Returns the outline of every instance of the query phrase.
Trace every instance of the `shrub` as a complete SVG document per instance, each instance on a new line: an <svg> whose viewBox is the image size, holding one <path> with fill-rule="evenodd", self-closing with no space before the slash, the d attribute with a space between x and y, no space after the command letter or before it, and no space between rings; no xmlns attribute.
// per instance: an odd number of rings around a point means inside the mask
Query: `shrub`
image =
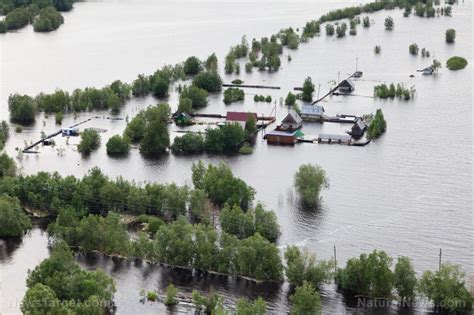
<svg viewBox="0 0 474 315"><path fill-rule="evenodd" d="M202 135L193 133L188 133L180 137L175 137L174 141L171 147L172 152L176 154L198 154L204 152L205 146L204 138Z"/></svg>
<svg viewBox="0 0 474 315"><path fill-rule="evenodd" d="M445 38L447 43L454 43L455 41L456 35L456 31L453 29L449 29L446 31Z"/></svg>
<svg viewBox="0 0 474 315"><path fill-rule="evenodd" d="M245 98L245 94L243 90L238 88L231 88L233 87L229 88L224 91L224 98L223 100L226 105L228 105L234 102L243 101Z"/></svg>
<svg viewBox="0 0 474 315"><path fill-rule="evenodd" d="M333 36L335 34L335 30L334 25L330 24L326 24L325 28L326 30L326 35L329 36Z"/></svg>
<svg viewBox="0 0 474 315"><path fill-rule="evenodd" d="M311 102L313 98L313 94L315 89L314 85L312 82L311 77L307 77L305 80L303 85L302 100L306 102Z"/></svg>
<svg viewBox="0 0 474 315"><path fill-rule="evenodd" d="M456 56L455 56L448 59L446 64L449 70L453 70L453 71L462 69L466 67L468 63L466 59L462 57Z"/></svg>
<svg viewBox="0 0 474 315"><path fill-rule="evenodd" d="M1 121L0 126L0 151L3 150L5 143L9 137L9 127L6 121ZM1 173L0 176L1 178Z"/></svg>
<svg viewBox="0 0 474 315"><path fill-rule="evenodd" d="M166 289L166 295L165 299L164 304L169 306L178 304L178 299L177 301L176 296L178 292L177 288L171 283L170 283Z"/></svg>
<svg viewBox="0 0 474 315"><path fill-rule="evenodd" d="M410 54L414 55L418 55L419 49L416 43L414 43L409 46L409 50Z"/></svg>
<svg viewBox="0 0 474 315"><path fill-rule="evenodd" d="M115 135L109 139L106 145L106 150L108 155L123 155L127 154L130 150L130 140L126 137L122 137L119 135Z"/></svg>
<svg viewBox="0 0 474 315"><path fill-rule="evenodd" d="M93 151L98 149L100 145L100 136L98 132L94 130L85 130L81 135L81 141L78 146L78 151L81 153L86 155L91 153Z"/></svg>
<svg viewBox="0 0 474 315"><path fill-rule="evenodd" d="M376 54L380 54L381 52L381 46L377 45L374 47L374 53Z"/></svg>
<svg viewBox="0 0 474 315"><path fill-rule="evenodd" d="M377 109L376 113L369 126L367 132L367 137L370 139L374 139L379 137L385 132L386 128L386 122L385 120L381 109Z"/></svg>
<svg viewBox="0 0 474 315"><path fill-rule="evenodd" d="M5 195L0 195L0 237L13 237L22 235L27 229L31 228L31 220L24 214L22 209L20 205L20 201L16 198ZM0 159L0 167L2 169L1 160L1 156ZM0 173L0 178L2 177L2 174ZM1 173L2 171L0 168Z"/></svg>
<svg viewBox="0 0 474 315"><path fill-rule="evenodd" d="M333 275L332 269L333 271L334 261L316 261L316 257L306 252L301 252L297 246L288 246L284 255L287 263L286 272L289 283L294 286L301 286L306 281L311 284L314 288L318 288L321 284L331 282Z"/></svg>
<svg viewBox="0 0 474 315"><path fill-rule="evenodd" d="M48 6L40 10L39 15L34 21L33 26L35 32L47 32L55 30L64 22L63 16L52 6Z"/></svg>
<svg viewBox="0 0 474 315"><path fill-rule="evenodd" d="M370 27L370 21L369 16L365 16L363 19L363 27Z"/></svg>
<svg viewBox="0 0 474 315"><path fill-rule="evenodd" d="M7 30L16 30L21 28L27 25L31 22L32 17L31 13L27 8L21 7L13 10L7 14L4 20L5 25Z"/></svg>
<svg viewBox="0 0 474 315"><path fill-rule="evenodd" d="M285 99L285 105L290 106L291 106L295 105L296 101L296 95L295 95L291 92L290 91Z"/></svg>
<svg viewBox="0 0 474 315"><path fill-rule="evenodd" d="M300 166L298 170L294 176L294 184L298 193L305 204L309 206L315 206L319 198L320 193L321 189L328 188L330 183L326 177L325 171L319 166L310 164L305 164Z"/></svg>
<svg viewBox="0 0 474 315"><path fill-rule="evenodd" d="M305 281L301 286L297 287L293 295L290 296L290 300L292 307L291 314L297 315L304 314L319 314L321 307L321 303L319 294L315 290L312 285Z"/></svg>
<svg viewBox="0 0 474 315"><path fill-rule="evenodd" d="M388 16L385 20L384 25L385 25L385 29L388 30L393 30L394 26L394 21L392 17Z"/></svg>
<svg viewBox="0 0 474 315"><path fill-rule="evenodd" d="M189 87L185 86L182 91L180 95L180 103L182 98L186 98L190 100L191 100L192 109L193 108L201 108L207 106L208 102L208 93L206 90L193 85L189 86Z"/></svg>
<svg viewBox="0 0 474 315"><path fill-rule="evenodd" d="M59 125L61 125L63 118L64 114L63 116L63 112L56 112L55 115L55 123Z"/></svg>
<svg viewBox="0 0 474 315"><path fill-rule="evenodd" d="M153 93L156 97L160 98L165 97L168 95L169 86L169 82L164 78L163 78L160 76L158 76L158 77L154 79L153 88Z"/></svg>

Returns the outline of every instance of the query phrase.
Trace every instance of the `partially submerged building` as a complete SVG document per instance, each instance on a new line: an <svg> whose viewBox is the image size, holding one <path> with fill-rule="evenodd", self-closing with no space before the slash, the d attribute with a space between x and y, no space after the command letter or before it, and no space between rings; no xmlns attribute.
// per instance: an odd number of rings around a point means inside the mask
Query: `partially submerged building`
<svg viewBox="0 0 474 315"><path fill-rule="evenodd" d="M340 83L338 87L339 92L344 93L351 93L355 88L355 84L352 80L346 79L341 82Z"/></svg>
<svg viewBox="0 0 474 315"><path fill-rule="evenodd" d="M252 117L256 120L254 121L257 122L257 115L256 113L246 112L227 112L226 118L226 122L229 123L237 123L241 125L243 129L244 128L248 119Z"/></svg>
<svg viewBox="0 0 474 315"><path fill-rule="evenodd" d="M302 119L300 115L295 111L291 109L282 121L280 125L277 128L277 130L284 131L293 131L301 128L302 126Z"/></svg>
<svg viewBox="0 0 474 315"><path fill-rule="evenodd" d="M295 130L288 132L289 131L274 130L269 132L264 136L264 139L266 139L268 144L287 145L293 145L297 142L298 138L300 138L304 136L304 134L300 131L302 130Z"/></svg>
<svg viewBox="0 0 474 315"><path fill-rule="evenodd" d="M356 122L354 124L351 129L350 134L353 138L358 139L362 137L367 128L367 126L364 121L360 118L357 118Z"/></svg>
<svg viewBox="0 0 474 315"><path fill-rule="evenodd" d="M319 122L323 121L324 115L325 110L323 106L315 105L303 105L301 110L300 113L301 118L303 121L314 122Z"/></svg>
<svg viewBox="0 0 474 315"><path fill-rule="evenodd" d="M62 136L79 136L79 130L76 128L62 128L61 131Z"/></svg>

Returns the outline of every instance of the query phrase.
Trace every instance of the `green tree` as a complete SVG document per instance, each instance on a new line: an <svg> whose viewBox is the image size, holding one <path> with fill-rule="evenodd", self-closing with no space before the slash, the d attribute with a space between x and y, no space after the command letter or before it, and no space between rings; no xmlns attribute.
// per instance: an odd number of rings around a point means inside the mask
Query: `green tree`
<svg viewBox="0 0 474 315"><path fill-rule="evenodd" d="M297 246L289 246L284 253L287 264L286 273L289 283L294 286L301 286L306 281L311 284L314 288L318 288L321 284L330 282L333 276L332 269L334 265L332 261L316 261L315 255L312 255L307 252L301 252Z"/></svg>
<svg viewBox="0 0 474 315"><path fill-rule="evenodd" d="M154 79L153 88L153 93L155 97L162 98L168 96L169 84L168 80L160 76L158 76L158 77Z"/></svg>
<svg viewBox="0 0 474 315"><path fill-rule="evenodd" d="M31 228L31 220L24 214L22 209L20 205L20 201L14 197L10 197L6 195L0 195L0 237L13 237L22 235L25 231Z"/></svg>
<svg viewBox="0 0 474 315"><path fill-rule="evenodd" d="M296 95L295 95L291 92L290 91L285 99L285 105L290 106L292 106L296 104Z"/></svg>
<svg viewBox="0 0 474 315"><path fill-rule="evenodd" d="M312 82L311 77L307 77L304 82L303 85L302 100L306 102L312 102L313 98L313 95L315 88L314 84Z"/></svg>
<svg viewBox="0 0 474 315"><path fill-rule="evenodd" d="M210 93L216 92L220 92L222 87L222 81L218 73L217 72L209 71L204 71L206 72L201 72L193 78L193 85L197 87L205 90Z"/></svg>
<svg viewBox="0 0 474 315"><path fill-rule="evenodd" d="M321 189L328 188L330 185L325 172L319 165L305 164L300 166L298 170L294 176L294 184L298 193L305 204L309 206L315 206L318 202Z"/></svg>
<svg viewBox="0 0 474 315"><path fill-rule="evenodd" d="M376 113L369 126L367 132L367 137L370 139L374 139L379 137L385 132L386 128L386 122L385 120L381 109L377 109Z"/></svg>
<svg viewBox="0 0 474 315"><path fill-rule="evenodd" d="M433 59L433 62L431 66L435 72L438 72L438 69L442 67L442 66L441 62L436 59Z"/></svg>
<svg viewBox="0 0 474 315"><path fill-rule="evenodd" d="M455 43L456 33L455 29L448 29L445 34L445 38L447 43Z"/></svg>
<svg viewBox="0 0 474 315"><path fill-rule="evenodd" d="M218 68L218 60L215 54L216 53L212 53L206 60L205 65L206 70L212 72L217 72Z"/></svg>
<svg viewBox="0 0 474 315"><path fill-rule="evenodd" d="M60 314L60 302L55 293L51 288L40 283L39 283L27 290L27 291L21 305L21 311L25 314Z"/></svg>
<svg viewBox="0 0 474 315"><path fill-rule="evenodd" d="M139 114L136 116L128 123L124 132L124 137L126 137L132 141L132 142L136 142L141 140L143 137L145 133L146 126L146 122L145 118L143 114Z"/></svg>
<svg viewBox="0 0 474 315"><path fill-rule="evenodd" d="M223 102L227 105L228 105L234 102L243 101L245 98L245 94L243 90L238 88L231 88L233 87L226 89L224 92L224 97Z"/></svg>
<svg viewBox="0 0 474 315"><path fill-rule="evenodd" d="M435 272L429 271L424 272L419 282L419 291L434 302L436 306L442 309L447 310L452 312L462 310L472 310L472 302L473 300L469 292L466 288L464 280L465 274L461 272L459 266L446 263L442 265L440 270Z"/></svg>
<svg viewBox="0 0 474 315"><path fill-rule="evenodd" d="M4 153L0 155L0 179L6 176L12 177L15 176L16 172L16 162L5 153Z"/></svg>
<svg viewBox="0 0 474 315"><path fill-rule="evenodd" d="M197 57L193 56L192 56L187 58L184 64L183 70L186 76L187 75L195 75L199 73L202 69L200 60Z"/></svg>
<svg viewBox="0 0 474 315"><path fill-rule="evenodd" d="M393 30L394 26L394 21L392 17L388 16L385 20L384 25L385 25L385 29L388 30Z"/></svg>
<svg viewBox="0 0 474 315"><path fill-rule="evenodd" d="M225 232L236 236L241 239L244 239L251 236L255 233L254 221L254 217L250 212L244 213L241 208L237 205L230 207L226 205L222 210L220 216L220 221L222 229Z"/></svg>
<svg viewBox="0 0 474 315"><path fill-rule="evenodd" d="M252 301L250 301L244 298L242 298L237 301L236 310L236 315L265 315L266 313L266 304L264 300L260 297L259 296L256 300Z"/></svg>
<svg viewBox="0 0 474 315"><path fill-rule="evenodd" d="M254 210L254 214L255 218L254 220L255 224L255 231L271 242L276 242L280 234L280 228L275 213L272 211L266 211L261 203L258 203Z"/></svg>
<svg viewBox="0 0 474 315"><path fill-rule="evenodd" d="M144 133L144 135L140 143L140 152L145 155L155 155L165 153L170 144L169 132L166 123L158 120L152 120L148 125Z"/></svg>
<svg viewBox="0 0 474 315"><path fill-rule="evenodd" d="M119 135L115 135L109 139L106 145L107 154L112 155L122 155L127 154L130 150L130 140L126 137L122 137Z"/></svg>
<svg viewBox="0 0 474 315"><path fill-rule="evenodd" d="M416 43L414 43L409 46L409 50L410 54L414 55L418 55L419 49Z"/></svg>
<svg viewBox="0 0 474 315"><path fill-rule="evenodd" d="M175 137L175 138L171 147L172 152L176 154L198 154L204 152L205 146L204 138L202 135L198 134L191 133L187 133L181 137Z"/></svg>
<svg viewBox="0 0 474 315"><path fill-rule="evenodd" d="M0 126L0 151L3 150L5 143L9 137L9 127L6 121L1 121ZM2 177L1 170L0 172L0 177Z"/></svg>
<svg viewBox="0 0 474 315"><path fill-rule="evenodd" d="M36 110L36 105L33 99L26 95L14 94L9 96L8 101L9 108L10 112L10 116L13 121L20 123L30 123L34 122L35 118Z"/></svg>
<svg viewBox="0 0 474 315"><path fill-rule="evenodd" d="M399 297L404 300L410 301L414 299L417 282L416 274L409 258L407 257L398 257L398 260L394 270L394 286L397 290Z"/></svg>
<svg viewBox="0 0 474 315"><path fill-rule="evenodd" d="M100 136L98 132L92 129L88 129L81 133L81 141L78 146L78 151L83 154L87 155L94 151L98 149L100 145Z"/></svg>
<svg viewBox="0 0 474 315"><path fill-rule="evenodd" d="M180 105L182 99L187 99L191 100L191 104L192 108L201 108L207 106L208 102L208 92L205 90L193 85L189 87L185 86L182 91L180 95Z"/></svg>
<svg viewBox="0 0 474 315"><path fill-rule="evenodd" d="M454 71L462 69L466 67L468 63L466 59L462 57L456 56L449 58L446 63L447 68L450 70Z"/></svg>
<svg viewBox="0 0 474 315"><path fill-rule="evenodd" d="M62 15L52 5L47 7L43 8L39 11L39 16L34 20L33 27L35 32L49 32L55 30L60 27L60 25L64 23L64 19Z"/></svg>
<svg viewBox="0 0 474 315"><path fill-rule="evenodd" d="M320 297L318 293L310 283L304 281L302 285L296 288L294 294L290 296L290 300L292 307L291 314L299 315L302 314L309 315L313 315L320 314L321 308L321 304Z"/></svg>

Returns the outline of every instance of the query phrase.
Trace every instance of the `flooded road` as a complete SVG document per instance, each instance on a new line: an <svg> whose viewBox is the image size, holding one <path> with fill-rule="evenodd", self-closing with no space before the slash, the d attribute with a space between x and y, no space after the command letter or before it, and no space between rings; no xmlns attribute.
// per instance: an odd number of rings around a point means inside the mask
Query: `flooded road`
<svg viewBox="0 0 474 315"><path fill-rule="evenodd" d="M126 158L109 158L104 149L108 138L123 131L126 122L106 120L107 112L80 113L77 118L67 114L62 125L67 126L91 117L97 117L84 126L108 129L102 136L102 146L87 159L82 158L75 148L80 139L56 138L56 147L39 147L39 155L19 155L15 149L40 138L41 130L48 134L56 130L53 117L38 116L35 124L17 135L14 130L5 150L17 159L23 173L30 174L41 170L81 176L97 165L109 176L119 176L139 182L156 181L191 185L191 164L201 159L208 163L227 161L235 173L257 190L256 198L275 211L282 231L278 246L293 244L304 246L321 258L332 258L335 244L340 267L350 257L375 249L382 249L395 258L399 255L412 257L417 273L437 268L439 249L443 248L443 260L460 264L468 274L474 270L472 214L472 18L471 1L454 6L453 16L428 19L402 17L402 10L384 11L371 15L374 23L368 30L359 26L357 35L339 39L322 34L294 51L285 50L280 71L276 73L256 72L238 76L248 84L280 85L281 90L248 90L244 104L223 105L222 95L211 95L208 107L201 112L223 114L227 111L251 111L268 115L276 104L278 121L285 116L287 110L279 103L293 87L301 85L306 76L311 76L317 87L321 84L321 95L329 90L329 81L344 78L355 70L355 58L365 75L356 82L355 96L329 98L323 104L328 114L366 114L382 107L388 126L386 134L366 147L301 143L293 147L268 146L259 134L253 155L183 157L170 154L153 160L143 158L136 149ZM8 118L7 95L15 92L33 94L58 88L70 90L87 86L102 86L118 79L131 82L139 72L152 73L156 67L181 61L193 54L203 58L215 51L221 63L230 45L237 44L244 33L249 38L270 35L285 27L298 27L332 9L360 2L257 2L169 1L153 3L138 1L105 1L77 3L73 12L65 14L65 23L56 33L36 34L29 28L0 37L1 71L0 120ZM233 302L247 292L251 283L217 279L196 279L152 266L79 256L78 261L86 268L102 267L116 279L118 291L115 300L119 315L138 310L145 314L164 311L162 304L140 304L139 289L161 289L171 277L180 289L190 292L194 289L209 290L210 286ZM39 229L35 229L11 250L2 248L0 260L0 314L15 314L19 309L9 307L24 296L26 272L47 256L47 235ZM330 180L330 188L322 193L322 203L318 211L301 208L292 186L293 174L302 163L317 163L325 169ZM401 82L416 88L416 98L408 102L373 99L373 86L381 82ZM324 313L355 313L352 303L329 286L322 291ZM287 310L287 288L285 284L282 288L252 288L253 295L264 294L273 311ZM303 125L303 133L313 137L321 132L343 133L349 125L326 123ZM150 97L128 101L118 117L133 117L139 110L158 101ZM444 67L445 60L454 55L466 56L470 64L463 71L453 72ZM444 65L437 76L422 77L416 70L430 65L434 57ZM407 52L412 42L431 51L431 58L414 57ZM253 102L253 93L272 95L277 104ZM445 44L444 33L447 28L456 28L456 44ZM387 15L394 17L395 27L391 33L384 30L383 21ZM174 110L177 106L177 95L173 92L168 101ZM380 56L373 53L375 44L383 47ZM395 307L379 313L400 313ZM237 76L223 76L224 81L229 82ZM425 313L427 309L419 308L412 313ZM289 53L293 61L286 61Z"/></svg>

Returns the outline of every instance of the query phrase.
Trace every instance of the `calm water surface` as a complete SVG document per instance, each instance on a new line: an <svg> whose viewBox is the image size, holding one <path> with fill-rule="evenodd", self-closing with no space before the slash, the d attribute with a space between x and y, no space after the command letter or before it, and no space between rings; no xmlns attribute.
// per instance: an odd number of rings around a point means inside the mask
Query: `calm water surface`
<svg viewBox="0 0 474 315"><path fill-rule="evenodd" d="M111 177L120 176L137 181L173 182L191 185L191 164L201 159L211 164L226 160L235 173L256 189L257 199L276 212L282 231L278 246L296 244L307 248L321 258L331 258L336 244L339 265L351 257L375 249L383 249L393 256L404 255L411 257L418 273L437 268L439 248L443 248L443 260L458 263L468 273L473 272L472 174L472 3L467 1L454 7L453 16L430 19L404 18L399 10L381 12L371 15L374 23L369 29L358 28L358 34L337 40L323 35L293 51L285 50L282 60L282 70L274 74L263 73L241 74L241 78L247 83L281 86L281 90L258 91L246 90L247 95L245 103L224 106L221 95L210 96L210 105L201 112L224 114L227 110L252 111L268 115L276 105L278 120L288 111L280 105L280 99L309 75L324 94L329 88L329 82L354 71L356 56L364 76L356 82L355 96L329 98L324 104L327 114L366 114L382 108L388 124L386 135L366 147L302 144L292 147L268 146L259 134L253 155L247 156L214 156L178 157L170 154L154 160L145 159L134 149L126 159L107 158L104 145L108 138L123 131L126 122L106 120L107 112L82 113L76 118L68 114L62 124L67 126L88 118L98 116L83 127L105 127L101 148L85 160L74 148L80 139L56 139L57 147L39 147L40 154L19 156L14 149L39 138L41 130L47 133L57 130L53 117L39 116L35 125L25 128L21 134L13 134L7 145L6 151L17 158L23 173L30 174L41 170L81 176L96 165ZM56 32L49 34L35 34L30 26L14 34L0 35L1 71L0 118L7 119L7 95L16 92L32 94L62 88L72 91L76 87L102 86L118 79L129 82L139 73L150 73L160 66L181 61L193 54L203 58L215 51L221 61L230 46L239 42L241 35L246 34L249 38L269 35L286 26L299 27L331 9L361 2L312 1L308 2L277 2L261 0L252 2L210 1L90 1L76 4L74 11L65 15L66 23ZM103 268L116 279L118 289L115 300L120 314L166 312L162 304L140 304L139 289L155 290L163 288L171 279L185 292L214 289L225 296L231 303L241 296L264 296L276 314L287 310L288 287L263 287L243 281L206 277L196 277L160 267L88 256L78 256L78 261L86 268ZM26 273L48 255L46 233L37 227L20 242L0 245L0 314L19 313L17 302L24 296ZM317 163L326 170L331 186L324 194L319 210L309 210L301 208L292 186L292 176L302 163ZM411 102L383 101L371 98L373 86L379 82L402 82L417 89L416 98ZM324 314L375 313L366 309L360 310L331 286L322 289ZM468 58L470 65L462 71L452 72L443 67L437 76L422 77L415 70L430 65L433 57L443 62L454 54ZM342 133L351 126L327 123L304 125L303 132L310 137L323 132ZM139 110L158 101L149 97L129 101L118 117L133 117ZM412 57L408 52L408 45L415 42L430 51L432 58ZM253 103L253 93L271 94L277 104ZM446 28L456 28L457 36L455 45L447 45L443 39ZM384 31L383 22L388 14L396 20L393 32ZM403 312L395 308L377 310L379 314ZM177 96L173 92L168 101L174 109L177 105ZM408 313L427 313L427 308L409 310ZM375 44L383 47L380 55L373 54ZM172 138L176 135L177 126L170 126ZM224 76L224 81L231 81L236 76ZM288 53L294 59L287 63Z"/></svg>

